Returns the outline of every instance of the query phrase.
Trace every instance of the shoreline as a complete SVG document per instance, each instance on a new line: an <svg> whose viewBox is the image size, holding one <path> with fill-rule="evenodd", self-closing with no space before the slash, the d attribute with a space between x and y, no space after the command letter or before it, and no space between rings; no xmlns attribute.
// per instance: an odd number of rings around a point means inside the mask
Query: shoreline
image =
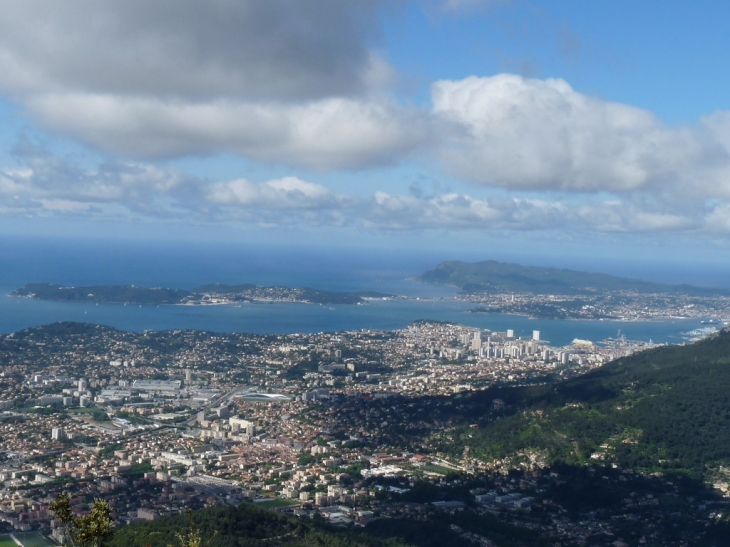
<svg viewBox="0 0 730 547"><path fill-rule="evenodd" d="M283 304L299 304L326 307L356 307L380 302L409 301L426 303L431 302L450 302L464 304L477 304L457 297L419 297L398 295L385 297L362 297L363 302L347 303L322 303L305 300L273 299L253 299L238 301L194 301L170 303L119 302L113 301L100 302L91 300L70 300L39 298L34 295L21 295L10 292L5 295L12 298L63 304L84 304L153 308L162 306L169 307L204 308L221 307L240 307L247 305L264 304L268 305ZM624 323L628 324L694 320L707 321L715 321L709 324L725 327L725 320L706 315L690 316L660 315L634 318L620 317L542 317L508 311L477 311L470 309L463 312L477 316L503 315L523 318L533 321L603 322Z"/></svg>

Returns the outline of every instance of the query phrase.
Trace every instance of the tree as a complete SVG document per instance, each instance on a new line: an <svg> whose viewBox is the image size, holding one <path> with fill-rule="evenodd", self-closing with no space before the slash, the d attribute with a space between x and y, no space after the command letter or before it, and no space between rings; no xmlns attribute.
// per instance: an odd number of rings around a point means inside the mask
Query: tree
<svg viewBox="0 0 730 547"><path fill-rule="evenodd" d="M74 514L71 508L71 499L69 494L61 494L51 503L50 508L56 516L64 525L64 536L73 547L100 547L113 535L113 520L111 516L112 511L110 505L105 501L98 498L94 500L90 513L79 517Z"/></svg>
<svg viewBox="0 0 730 547"><path fill-rule="evenodd" d="M202 532L199 526L196 525L193 520L192 511L188 511L188 530L184 533L178 531L175 535L178 542L178 547L209 547L212 541L217 534L217 530L211 538L208 538L205 542L203 541ZM177 547L171 544L167 547Z"/></svg>
<svg viewBox="0 0 730 547"><path fill-rule="evenodd" d="M106 412L100 409L95 409L92 413L92 419L97 422L101 422L108 421L109 418Z"/></svg>

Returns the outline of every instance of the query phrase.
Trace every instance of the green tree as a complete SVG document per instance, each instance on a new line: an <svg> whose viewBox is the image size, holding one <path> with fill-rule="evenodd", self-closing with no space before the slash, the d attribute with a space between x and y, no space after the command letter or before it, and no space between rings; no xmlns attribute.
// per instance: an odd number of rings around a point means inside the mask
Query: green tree
<svg viewBox="0 0 730 547"><path fill-rule="evenodd" d="M176 546L169 543L168 547L209 547L212 541L217 534L217 530L212 537L203 542L203 539L201 529L194 523L191 511L188 511L188 529L184 532L176 532L175 535L178 545Z"/></svg>
<svg viewBox="0 0 730 547"><path fill-rule="evenodd" d="M98 409L95 409L92 413L92 418L94 421L99 422L108 421L108 416L106 412L102 410Z"/></svg>
<svg viewBox="0 0 730 547"><path fill-rule="evenodd" d="M71 499L69 494L61 494L51 503L50 508L56 516L64 525L64 536L73 547L100 547L113 535L113 520L111 516L112 511L110 506L105 500L95 499L90 513L82 516L76 516L71 509Z"/></svg>

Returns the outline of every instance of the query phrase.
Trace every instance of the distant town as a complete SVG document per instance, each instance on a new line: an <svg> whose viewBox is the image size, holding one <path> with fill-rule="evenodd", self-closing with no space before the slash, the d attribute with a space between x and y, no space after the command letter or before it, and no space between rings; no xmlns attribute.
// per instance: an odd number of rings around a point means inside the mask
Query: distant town
<svg viewBox="0 0 730 547"><path fill-rule="evenodd" d="M679 319L694 318L703 320L709 325L727 322L730 305L730 296L715 295L707 296L682 294L644 293L633 291L615 291L604 294L586 295L566 295L522 293L494 293L479 292L458 294L457 299L478 304L471 313L506 313L544 319L599 320L626 321L646 321L671 318Z"/></svg>

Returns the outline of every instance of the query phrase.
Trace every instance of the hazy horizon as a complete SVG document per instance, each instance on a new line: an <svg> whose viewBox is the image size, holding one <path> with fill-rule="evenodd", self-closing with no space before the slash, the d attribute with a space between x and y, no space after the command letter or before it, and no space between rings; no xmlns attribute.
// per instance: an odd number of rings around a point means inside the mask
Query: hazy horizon
<svg viewBox="0 0 730 547"><path fill-rule="evenodd" d="M7 287L35 282L66 283L82 284L78 279L84 279L86 284L163 284L170 287L191 289L197 283L222 282L226 283L251 282L264 285L289 284L306 285L313 278L323 280L322 272L329 271L330 285L315 288L337 290L343 283L342 276L359 268L364 276L397 278L401 280L417 276L445 261L477 262L486 260L605 274L671 284L684 284L715 288L729 288L725 268L721 262L689 262L670 257L664 260L648 259L617 260L611 257L523 254L513 252L459 251L436 249L407 249L359 248L317 245L216 242L140 241L127 239L47 237L0 238L0 259L6 265L0 283ZM195 282L185 281L184 265L200 272ZM129 271L136 271L139 277L131 278ZM134 260L133 269L128 268L130 260ZM83 263L85 271L77 271ZM347 290L363 290L354 286Z"/></svg>

